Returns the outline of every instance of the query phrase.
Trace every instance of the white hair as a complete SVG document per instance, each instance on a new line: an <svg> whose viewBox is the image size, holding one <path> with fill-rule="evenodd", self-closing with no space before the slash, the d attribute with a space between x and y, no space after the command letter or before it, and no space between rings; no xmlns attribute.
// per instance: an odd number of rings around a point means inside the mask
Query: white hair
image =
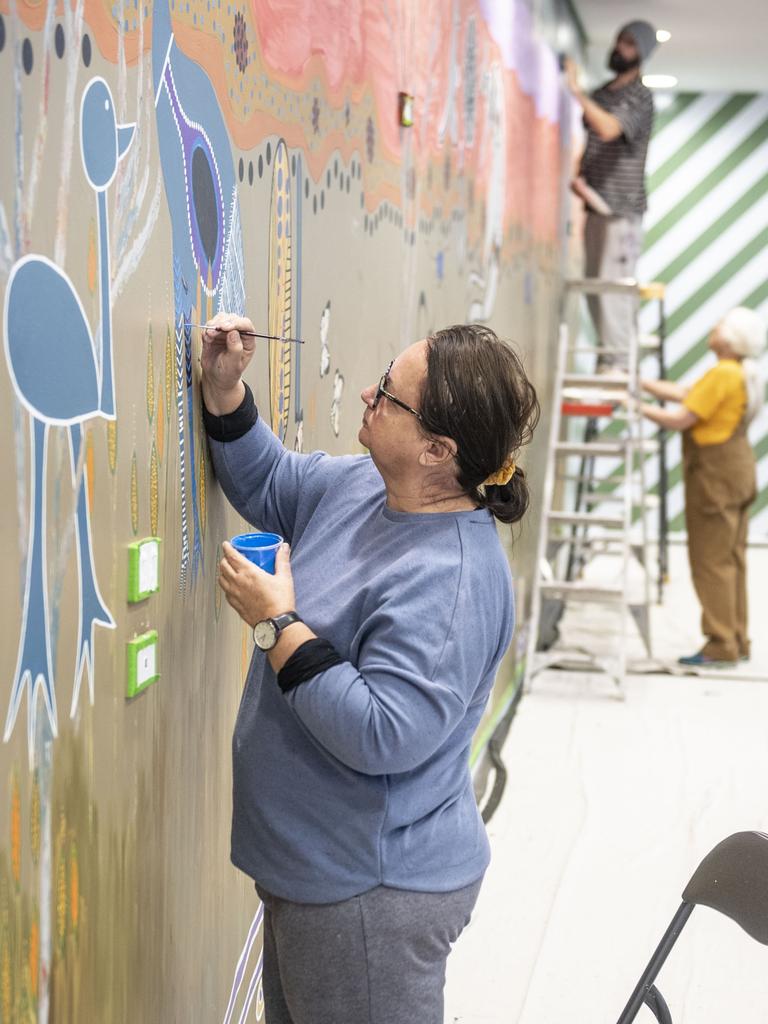
<svg viewBox="0 0 768 1024"><path fill-rule="evenodd" d="M744 307L737 307L730 310L717 325L718 334L730 347L736 356L741 357L747 393L746 422L750 423L759 412L763 404L765 387L760 375L757 360L764 350L766 342L766 324L755 311Z"/></svg>

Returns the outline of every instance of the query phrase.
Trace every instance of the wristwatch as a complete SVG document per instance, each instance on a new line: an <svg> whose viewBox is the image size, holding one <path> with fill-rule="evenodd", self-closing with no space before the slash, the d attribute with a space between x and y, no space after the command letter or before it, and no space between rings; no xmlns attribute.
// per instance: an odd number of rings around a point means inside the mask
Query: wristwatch
<svg viewBox="0 0 768 1024"><path fill-rule="evenodd" d="M264 652L271 650L276 646L281 631L292 623L303 621L295 611L290 611L272 618L267 618L256 623L253 628L253 638L256 646Z"/></svg>

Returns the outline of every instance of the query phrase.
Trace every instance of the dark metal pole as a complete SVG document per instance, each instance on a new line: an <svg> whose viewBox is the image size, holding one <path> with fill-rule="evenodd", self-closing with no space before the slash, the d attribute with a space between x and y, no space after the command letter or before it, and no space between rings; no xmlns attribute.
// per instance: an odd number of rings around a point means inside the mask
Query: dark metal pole
<svg viewBox="0 0 768 1024"><path fill-rule="evenodd" d="M659 1024L673 1024L669 1009L660 991L653 984L646 995L645 1005L651 1010Z"/></svg>
<svg viewBox="0 0 768 1024"><path fill-rule="evenodd" d="M645 1002L647 995L667 957L694 908L695 904L683 901L672 920L618 1020L616 1024L632 1024L638 1012Z"/></svg>

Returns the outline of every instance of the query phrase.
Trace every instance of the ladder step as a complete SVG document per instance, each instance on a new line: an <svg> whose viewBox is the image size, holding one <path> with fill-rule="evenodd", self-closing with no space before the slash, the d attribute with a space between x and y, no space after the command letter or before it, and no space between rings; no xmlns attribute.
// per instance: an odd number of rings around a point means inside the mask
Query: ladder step
<svg viewBox="0 0 768 1024"><path fill-rule="evenodd" d="M610 402L606 402L598 404L588 404L581 402L564 401L561 406L561 414L564 416L570 416L586 418L603 418L612 417L615 411L615 403Z"/></svg>
<svg viewBox="0 0 768 1024"><path fill-rule="evenodd" d="M602 494L596 492L592 493L583 494L581 498L582 502L589 505L602 504L624 504L624 498L623 494L610 493Z"/></svg>
<svg viewBox="0 0 768 1024"><path fill-rule="evenodd" d="M595 479L594 475L583 475L563 473L556 473L555 476L558 481L569 483L592 485L595 483Z"/></svg>
<svg viewBox="0 0 768 1024"><path fill-rule="evenodd" d="M630 346L618 347L601 346L592 344L584 345L577 344L573 347L568 347L568 354L606 354L613 355L626 354L630 352Z"/></svg>
<svg viewBox="0 0 768 1024"><path fill-rule="evenodd" d="M575 549L587 549L609 545L613 546L617 545L621 548L628 545L631 549L637 546L626 540L625 534L616 532L612 533L592 533L588 535L550 534L548 539L554 543L572 545Z"/></svg>
<svg viewBox="0 0 768 1024"><path fill-rule="evenodd" d="M654 334L649 334L647 335L642 335L639 340L639 346L641 350L648 351L655 351L661 348L661 340L659 336Z"/></svg>
<svg viewBox="0 0 768 1024"><path fill-rule="evenodd" d="M599 441L591 442L558 442L555 446L556 453L561 456L578 455L587 457L592 456L613 456L622 457L627 454L627 448L631 445L636 453L649 454L655 454L660 450L658 441L651 439L644 439L638 442L631 442L627 440L612 442Z"/></svg>
<svg viewBox="0 0 768 1024"><path fill-rule="evenodd" d="M569 354L578 355L602 354L611 355L626 354L630 352L630 346L614 347L602 346L591 344L577 344L568 347ZM661 338L657 335L651 334L639 337L638 349L648 353L658 351L662 346Z"/></svg>
<svg viewBox="0 0 768 1024"><path fill-rule="evenodd" d="M592 505L599 504L616 504L623 505L624 501L624 496L620 494L588 494L582 496L581 500L586 504ZM650 508L657 508L660 503L659 495L646 493L643 497L639 496L632 496L632 506L637 508L644 506Z"/></svg>
<svg viewBox="0 0 768 1024"><path fill-rule="evenodd" d="M589 512L573 512L555 511L548 513L548 519L552 525L571 525L588 526L593 525L619 529L625 527L624 518L620 516L603 515Z"/></svg>
<svg viewBox="0 0 768 1024"><path fill-rule="evenodd" d="M540 582L539 588L540 594L547 597L565 600L579 600L589 602L596 602L619 603L624 601L625 597L623 588L618 585L613 586L592 584L579 581Z"/></svg>
<svg viewBox="0 0 768 1024"><path fill-rule="evenodd" d="M638 282L633 278L607 279L601 278L587 277L575 279L566 279L564 283L569 290L579 292L583 294L616 294L639 295L639 289Z"/></svg>
<svg viewBox="0 0 768 1024"><path fill-rule="evenodd" d="M593 389L597 388L600 392L621 389L626 389L629 382L629 377L627 373L617 371L615 374L582 374L578 373L566 374L563 378L564 397L578 397L578 395L571 395L565 388L590 388L590 397L592 397Z"/></svg>
<svg viewBox="0 0 768 1024"><path fill-rule="evenodd" d="M564 456L575 455L586 456L625 456L627 446L626 442L599 442L558 442L555 447L557 454Z"/></svg>

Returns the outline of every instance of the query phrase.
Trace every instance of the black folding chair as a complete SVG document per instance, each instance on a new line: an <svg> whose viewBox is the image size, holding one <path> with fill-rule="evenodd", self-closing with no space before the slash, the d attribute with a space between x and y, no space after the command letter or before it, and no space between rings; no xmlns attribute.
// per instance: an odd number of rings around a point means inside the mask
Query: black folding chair
<svg viewBox="0 0 768 1024"><path fill-rule="evenodd" d="M616 1024L631 1024L644 1004L650 1008L659 1024L672 1024L672 1019L666 1003L654 983L661 968L696 905L708 906L731 918L760 943L768 945L768 835L752 831L738 832L719 843L703 860L691 878L682 895L682 902Z"/></svg>

